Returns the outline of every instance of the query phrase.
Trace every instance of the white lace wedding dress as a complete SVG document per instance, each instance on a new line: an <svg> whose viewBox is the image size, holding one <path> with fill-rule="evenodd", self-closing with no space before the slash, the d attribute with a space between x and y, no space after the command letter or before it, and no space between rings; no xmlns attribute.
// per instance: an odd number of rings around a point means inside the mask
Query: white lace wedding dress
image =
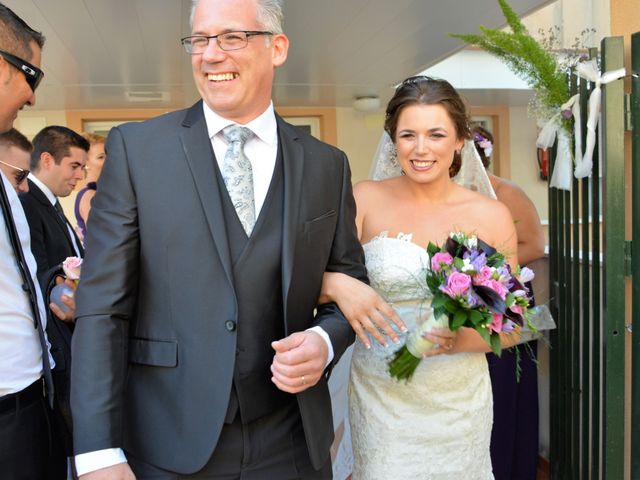
<svg viewBox="0 0 640 480"><path fill-rule="evenodd" d="M353 480L427 479L432 480L493 480L489 450L492 421L492 395L485 354L465 354L443 355L423 360L409 383L395 381L388 375L387 361L398 347L392 344L387 349L373 340L369 350L357 339L352 359L349 392L349 410L354 458ZM424 275L428 260L425 249L412 242L410 235L400 235L397 239L381 234L363 246L371 285L394 307L410 330L414 328L424 306L424 300L428 293ZM407 335L401 335L402 344Z"/></svg>

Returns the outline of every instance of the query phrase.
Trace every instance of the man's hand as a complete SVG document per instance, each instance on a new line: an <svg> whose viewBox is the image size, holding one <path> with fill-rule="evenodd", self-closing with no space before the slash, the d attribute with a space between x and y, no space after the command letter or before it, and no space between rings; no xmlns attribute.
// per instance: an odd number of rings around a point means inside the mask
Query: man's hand
<svg viewBox="0 0 640 480"><path fill-rule="evenodd" d="M68 308L67 312L63 312L59 306L52 302L50 302L49 307L56 317L65 322L72 322L74 318L76 305L74 297L62 295L61 300ZM77 283L73 280L65 279L58 275L55 280L57 286L58 285L64 283L74 291L74 296L77 288Z"/></svg>
<svg viewBox="0 0 640 480"><path fill-rule="evenodd" d="M276 352L271 368L273 382L280 390L290 393L298 393L316 384L323 374L328 356L327 344L318 333L311 331L306 331L295 333L279 341L272 342L272 346Z"/></svg>
<svg viewBox="0 0 640 480"><path fill-rule="evenodd" d="M120 463L106 468L103 468L80 476L78 480L137 480L128 463Z"/></svg>

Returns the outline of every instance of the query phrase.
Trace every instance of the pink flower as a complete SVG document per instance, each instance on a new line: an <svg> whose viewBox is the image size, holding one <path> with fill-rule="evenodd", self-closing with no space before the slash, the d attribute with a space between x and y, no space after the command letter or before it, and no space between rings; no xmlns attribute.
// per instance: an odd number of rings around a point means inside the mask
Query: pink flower
<svg viewBox="0 0 640 480"><path fill-rule="evenodd" d="M518 305L519 304L515 304L510 307L510 309L511 311L517 314L523 314L523 310L522 306Z"/></svg>
<svg viewBox="0 0 640 480"><path fill-rule="evenodd" d="M499 333L502 331L503 325L503 316L502 314L494 313L493 316L493 320L491 324L489 325L489 329L490 333L496 332Z"/></svg>
<svg viewBox="0 0 640 480"><path fill-rule="evenodd" d="M67 257L63 262L62 267L66 277L72 280L79 280L80 276L81 266L82 262L82 258L74 257Z"/></svg>
<svg viewBox="0 0 640 480"><path fill-rule="evenodd" d="M490 288L494 291L500 296L502 300L505 300L507 292L507 290L505 286L500 282L492 279L488 281L485 285Z"/></svg>
<svg viewBox="0 0 640 480"><path fill-rule="evenodd" d="M492 278L493 271L490 267L484 266L474 275L473 280L473 285L487 285L487 282Z"/></svg>
<svg viewBox="0 0 640 480"><path fill-rule="evenodd" d="M442 265L452 265L453 259L449 253L445 252L437 252L431 260L431 267L434 272L440 272Z"/></svg>
<svg viewBox="0 0 640 480"><path fill-rule="evenodd" d="M458 272L454 272L447 278L447 286L442 289L444 293L453 298L462 297L466 295L469 290L471 286L471 277L466 274Z"/></svg>

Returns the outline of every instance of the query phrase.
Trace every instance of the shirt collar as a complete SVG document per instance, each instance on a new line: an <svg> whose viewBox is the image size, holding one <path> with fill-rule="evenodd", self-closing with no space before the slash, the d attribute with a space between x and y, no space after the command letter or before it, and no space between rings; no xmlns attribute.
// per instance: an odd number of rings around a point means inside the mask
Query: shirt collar
<svg viewBox="0 0 640 480"><path fill-rule="evenodd" d="M257 137L265 143L271 146L276 144L277 138L277 124L273 104L272 101L263 113L253 120L241 126L249 128ZM235 123L215 113L203 100L202 104L209 137L211 139L222 131L226 127Z"/></svg>
<svg viewBox="0 0 640 480"><path fill-rule="evenodd" d="M57 198L45 184L35 176L33 172L28 174L28 179L38 186L45 195L52 205L55 206L56 202L57 202Z"/></svg>

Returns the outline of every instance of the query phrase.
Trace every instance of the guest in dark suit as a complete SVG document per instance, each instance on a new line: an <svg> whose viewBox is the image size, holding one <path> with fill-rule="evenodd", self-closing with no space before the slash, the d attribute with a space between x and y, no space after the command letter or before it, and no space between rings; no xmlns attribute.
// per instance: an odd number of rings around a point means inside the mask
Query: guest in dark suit
<svg viewBox="0 0 640 480"><path fill-rule="evenodd" d="M113 128L107 140L108 156L92 206L73 342L72 403L77 468L87 478L134 478L166 478L323 479L332 477L329 453L333 432L327 375L355 336L336 304L321 304L313 315L325 270L340 271L366 281L362 250L357 239L349 166L344 153L298 130L275 114L270 97L275 69L287 60L288 40L281 30L281 0L199 0L192 15L192 35L182 40L191 60L196 84L203 100L188 109L147 121Z"/></svg>
<svg viewBox="0 0 640 480"><path fill-rule="evenodd" d="M31 157L31 172L28 180L29 192L21 193L20 197L29 226L32 243L32 250L38 266L38 278L46 299L51 289L62 273L61 264L68 257L73 256L82 257L84 253L82 245L66 217L60 205L59 198L69 196L77 181L84 177L83 169L90 144L81 136L68 128L59 126L51 126L43 129L33 138L33 151ZM70 373L71 337L73 330L72 313L64 312L56 305L51 303L48 323L47 330L52 346L51 352L55 360L54 379L56 390L56 411L60 416L58 427L60 436L64 440L66 456L72 456L72 443L71 418L69 400L70 389L69 384Z"/></svg>
<svg viewBox="0 0 640 480"><path fill-rule="evenodd" d="M25 182L20 171L10 168L7 176L4 169L0 169L0 476L4 480L29 479L60 480L66 477L65 457L56 450L57 443L52 440L49 415L54 393L51 371L52 361L45 331L46 321L45 306L36 276L36 262L31 252L29 228L21 205L14 188L21 188ZM19 109L36 104L35 91L43 75L40 65L44 36L30 27L10 9L0 2L0 134L10 131ZM12 166L25 170L28 166L15 165L11 162Z"/></svg>
<svg viewBox="0 0 640 480"><path fill-rule="evenodd" d="M27 177L30 171L30 155L33 148L31 143L24 135L14 128L10 130L0 134L0 168L11 183L17 193L28 191Z"/></svg>

